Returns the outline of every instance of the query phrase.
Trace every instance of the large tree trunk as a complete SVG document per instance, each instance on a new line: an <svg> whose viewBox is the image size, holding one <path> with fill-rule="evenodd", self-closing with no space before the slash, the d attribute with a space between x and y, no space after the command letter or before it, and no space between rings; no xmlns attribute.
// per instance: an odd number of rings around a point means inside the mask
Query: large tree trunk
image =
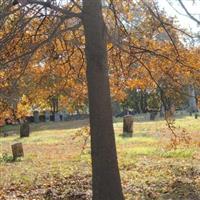
<svg viewBox="0 0 200 200"><path fill-rule="evenodd" d="M87 66L87 75L89 99L90 118L91 138L92 167L93 178L92 182L93 190L93 200L122 200L123 197L120 178L118 166L114 132L113 127L111 103L110 94L107 62L106 39L106 30L102 15L101 4L101 0L83 0L83 21L85 33L86 45L85 54L86 52Z"/></svg>

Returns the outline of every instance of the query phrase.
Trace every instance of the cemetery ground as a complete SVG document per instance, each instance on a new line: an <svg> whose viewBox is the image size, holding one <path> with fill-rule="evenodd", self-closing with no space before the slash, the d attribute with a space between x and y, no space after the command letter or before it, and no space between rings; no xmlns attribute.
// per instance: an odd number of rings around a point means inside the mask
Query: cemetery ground
<svg viewBox="0 0 200 200"><path fill-rule="evenodd" d="M91 170L89 140L88 135L84 128L88 123L87 119L82 121L54 122L31 124L31 132L30 137L21 139L15 134L4 137L0 137L0 199L8 199L12 200L17 199L70 199L91 199ZM166 121L142 121L134 122L134 133L132 138L125 138L121 136L122 130L122 119L115 119L115 127L117 146L119 165L125 198L129 200L151 199L196 200L200 199L200 119L194 119L194 117L184 117L176 120L177 131L183 128L189 133L192 139L188 144L182 144L175 150L169 148L170 132L166 126ZM16 141L23 143L25 157L14 162L13 163L11 153L11 144ZM18 132L19 127L6 127L7 131L15 133Z"/></svg>

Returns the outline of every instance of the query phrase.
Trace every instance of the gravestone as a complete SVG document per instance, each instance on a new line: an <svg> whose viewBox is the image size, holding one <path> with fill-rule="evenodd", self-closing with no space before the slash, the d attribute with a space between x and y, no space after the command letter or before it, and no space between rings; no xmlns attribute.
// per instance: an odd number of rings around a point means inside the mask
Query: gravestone
<svg viewBox="0 0 200 200"><path fill-rule="evenodd" d="M23 137L29 137L30 131L29 123L27 122L25 122L21 124L20 127L20 135L21 139Z"/></svg>
<svg viewBox="0 0 200 200"><path fill-rule="evenodd" d="M34 119L34 123L39 123L40 122L39 117L39 112L38 111L34 111L33 113Z"/></svg>
<svg viewBox="0 0 200 200"><path fill-rule="evenodd" d="M123 121L123 136L128 137L132 137L133 133L133 116L129 115L125 115L127 116L124 116Z"/></svg>
<svg viewBox="0 0 200 200"><path fill-rule="evenodd" d="M158 112L150 112L150 120L153 121L156 119L157 113Z"/></svg>
<svg viewBox="0 0 200 200"><path fill-rule="evenodd" d="M2 133L3 137L7 137L16 133L15 131L2 131Z"/></svg>
<svg viewBox="0 0 200 200"><path fill-rule="evenodd" d="M60 121L64 121L64 113L62 112L59 113L60 117Z"/></svg>
<svg viewBox="0 0 200 200"><path fill-rule="evenodd" d="M24 155L24 153L22 143L14 143L13 145L12 143L11 149L12 147L13 160L16 160L16 158L21 157L25 156Z"/></svg>
<svg viewBox="0 0 200 200"><path fill-rule="evenodd" d="M63 121L67 121L68 119L68 115L65 111L63 114Z"/></svg>
<svg viewBox="0 0 200 200"><path fill-rule="evenodd" d="M145 113L144 117L145 121L149 121L150 119L150 113L148 112L149 113Z"/></svg>
<svg viewBox="0 0 200 200"><path fill-rule="evenodd" d="M2 132L3 136L4 137L8 137L9 136L7 132Z"/></svg>
<svg viewBox="0 0 200 200"><path fill-rule="evenodd" d="M50 112L49 111L45 111L45 122L49 122L50 120Z"/></svg>
<svg viewBox="0 0 200 200"><path fill-rule="evenodd" d="M158 111L155 117L156 120L158 120L162 117L160 117L160 113Z"/></svg>
<svg viewBox="0 0 200 200"><path fill-rule="evenodd" d="M188 114L187 110L182 110L179 112L179 116L184 116Z"/></svg>
<svg viewBox="0 0 200 200"><path fill-rule="evenodd" d="M54 116L54 120L55 122L59 122L60 120L60 114L59 113L55 113Z"/></svg>

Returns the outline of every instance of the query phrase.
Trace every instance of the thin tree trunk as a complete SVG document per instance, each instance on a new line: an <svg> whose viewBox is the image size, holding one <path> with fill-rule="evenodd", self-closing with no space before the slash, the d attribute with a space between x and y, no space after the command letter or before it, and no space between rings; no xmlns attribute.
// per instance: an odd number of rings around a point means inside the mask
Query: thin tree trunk
<svg viewBox="0 0 200 200"><path fill-rule="evenodd" d="M195 89L193 85L189 85L188 90L188 98L189 108L189 112L192 113L197 111L197 105L195 93Z"/></svg>
<svg viewBox="0 0 200 200"><path fill-rule="evenodd" d="M93 200L122 200L123 197L120 178L118 166L114 132L113 127L111 103L110 95L109 82L107 61L106 40L106 30L102 15L101 4L101 0L83 0L83 21L85 33L86 45L85 54L86 52L87 66L87 75L89 99L90 118L91 138L92 169L93 177L92 183L93 189Z"/></svg>

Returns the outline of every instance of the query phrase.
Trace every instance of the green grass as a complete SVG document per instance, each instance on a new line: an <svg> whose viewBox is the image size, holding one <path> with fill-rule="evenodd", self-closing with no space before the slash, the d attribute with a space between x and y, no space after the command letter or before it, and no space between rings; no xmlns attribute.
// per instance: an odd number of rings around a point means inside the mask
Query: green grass
<svg viewBox="0 0 200 200"><path fill-rule="evenodd" d="M177 128L178 127L184 128L189 131L194 131L200 134L200 118L196 119L193 118L195 117L184 117L186 118L182 118L176 121Z"/></svg>
<svg viewBox="0 0 200 200"><path fill-rule="evenodd" d="M190 148L188 149L178 149L176 150L166 151L162 153L160 153L161 156L165 158L192 158L192 157L196 152L197 151L199 150L197 149Z"/></svg>
<svg viewBox="0 0 200 200"><path fill-rule="evenodd" d="M13 131L17 133L19 132L19 126L17 125L7 125L5 126L0 128L0 132L7 131Z"/></svg>
<svg viewBox="0 0 200 200"><path fill-rule="evenodd" d="M149 147L143 146L136 146L138 147L134 147L124 150L123 154L124 154L123 156L128 158L129 159L133 159L137 156L149 156L156 155L156 153L157 149L154 147L147 146Z"/></svg>
<svg viewBox="0 0 200 200"><path fill-rule="evenodd" d="M133 144L131 145L136 144L150 144L154 143L158 141L158 139L154 137L144 136L140 135L142 136L137 136L139 135L135 136L134 136L131 138L118 136L116 139L117 143L120 144Z"/></svg>
<svg viewBox="0 0 200 200"><path fill-rule="evenodd" d="M90 145L89 140L84 147L84 137L77 136L77 133L80 132L80 128L89 125L87 120L67 122L60 122L56 123L52 122L47 123L31 124L31 132L30 137L21 139L17 134L6 137L0 137L0 188L9 188L11 184L19 185L23 184L23 186L29 188L35 185L47 184L48 181L56 176L61 177L79 173L84 174L91 174ZM200 147L199 149L200 138L196 136L200 134L200 119L196 120L190 117L180 119L176 120L177 129L182 128L186 129L191 135L195 142L186 147L180 146L176 150L168 149L168 145L171 132L167 129L165 121L145 122L134 122L134 133L132 138L125 138L121 136L122 132L122 119L115 120L114 126L116 134L116 139L119 163L119 167L121 172L123 185L126 186L127 184L134 188L134 192L125 192L126 199L133 199L131 194L137 194L139 199L146 199L146 190L142 192L141 187L148 188L148 185L154 185L153 192L157 194L165 193L169 189L168 184L177 177L182 178L182 174L188 169L193 168L197 171L200 165ZM25 157L15 162L10 162L11 158L11 144L14 142L22 142L24 147ZM16 126L12 127L8 126L3 130L14 131L18 132L20 127ZM194 180L200 185L200 183L193 177ZM183 165L187 168L182 168Z"/></svg>

